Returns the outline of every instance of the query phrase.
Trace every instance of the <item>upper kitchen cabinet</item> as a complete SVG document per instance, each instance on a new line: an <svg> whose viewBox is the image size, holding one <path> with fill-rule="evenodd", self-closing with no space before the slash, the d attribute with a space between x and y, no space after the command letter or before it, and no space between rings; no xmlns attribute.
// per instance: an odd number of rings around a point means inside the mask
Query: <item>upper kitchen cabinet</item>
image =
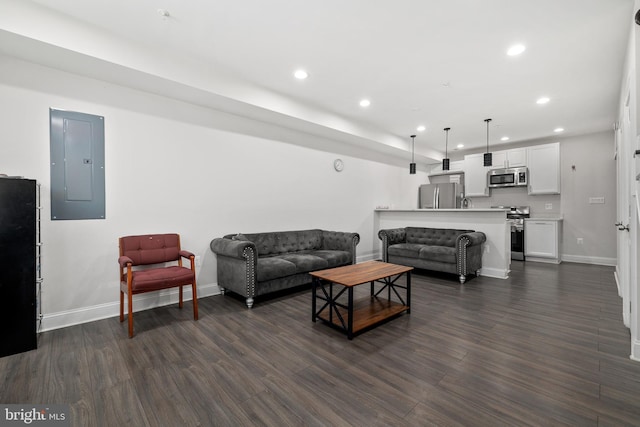
<svg viewBox="0 0 640 427"><path fill-rule="evenodd" d="M483 159L484 153L480 153L476 154L466 155L464 159L465 185L465 197L484 197L489 196L489 190L487 186L487 173L492 167L483 167Z"/></svg>
<svg viewBox="0 0 640 427"><path fill-rule="evenodd" d="M437 165L432 169L431 168L430 174L438 174L446 172L460 171L464 171L464 160L461 160L457 161L451 161L450 164L450 169L447 171L443 171L442 168L442 163L441 163Z"/></svg>
<svg viewBox="0 0 640 427"><path fill-rule="evenodd" d="M450 170L453 171L464 171L464 167L465 165L464 160L460 160L458 161L451 161L450 164Z"/></svg>
<svg viewBox="0 0 640 427"><path fill-rule="evenodd" d="M531 195L556 194L560 194L560 148L559 143L548 144L533 146L527 148L527 154L529 174L529 189L528 193Z"/></svg>
<svg viewBox="0 0 640 427"><path fill-rule="evenodd" d="M527 148L519 148L517 149L512 149L493 152L492 157L492 168L499 168L522 167L527 166Z"/></svg>

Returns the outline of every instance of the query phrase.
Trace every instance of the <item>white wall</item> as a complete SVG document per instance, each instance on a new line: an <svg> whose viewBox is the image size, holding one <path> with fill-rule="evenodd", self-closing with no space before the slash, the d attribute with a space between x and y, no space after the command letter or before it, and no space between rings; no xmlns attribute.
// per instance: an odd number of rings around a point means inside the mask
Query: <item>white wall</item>
<svg viewBox="0 0 640 427"><path fill-rule="evenodd" d="M598 264L615 265L616 253L616 239L618 231L615 226L617 197L616 192L616 170L614 131L566 138L561 142L561 201L564 219L563 226L562 257L565 261L590 262ZM589 204L589 197L605 197L605 204ZM577 245L577 238L583 238L584 244Z"/></svg>
<svg viewBox="0 0 640 427"><path fill-rule="evenodd" d="M407 168L335 153L335 141L325 141L328 152L282 142L318 138L306 134L48 68L7 57L0 57L0 114L4 131L0 144L0 173L37 179L42 185L44 259L43 264L44 281L42 302L44 330L117 314L118 307L117 237L130 234L177 232L181 234L183 246L203 258L197 277L201 294L217 293L215 256L209 249L210 239L230 233L318 228L360 232L359 260L371 258L374 238L373 210L377 205L414 208L418 184L427 181L425 172L410 176ZM49 107L105 116L106 198L106 220L51 221L49 201ZM161 296L144 296L139 308L170 302L166 292ZM345 161L344 172L336 173L331 165L337 156Z"/></svg>

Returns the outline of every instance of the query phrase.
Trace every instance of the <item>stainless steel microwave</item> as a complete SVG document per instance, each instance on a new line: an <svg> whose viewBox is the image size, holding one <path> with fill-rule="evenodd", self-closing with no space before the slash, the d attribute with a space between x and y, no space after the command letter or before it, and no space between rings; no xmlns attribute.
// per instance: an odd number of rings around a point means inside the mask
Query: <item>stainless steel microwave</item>
<svg viewBox="0 0 640 427"><path fill-rule="evenodd" d="M487 179L488 187L492 188L503 187L507 187L528 186L528 169L525 167L517 167L515 168L491 169L487 174Z"/></svg>

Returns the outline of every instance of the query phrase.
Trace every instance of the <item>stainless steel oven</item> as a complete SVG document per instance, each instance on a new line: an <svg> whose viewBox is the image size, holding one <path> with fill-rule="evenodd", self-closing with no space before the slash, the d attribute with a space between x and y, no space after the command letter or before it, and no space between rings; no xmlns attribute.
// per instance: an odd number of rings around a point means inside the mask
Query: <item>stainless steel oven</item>
<svg viewBox="0 0 640 427"><path fill-rule="evenodd" d="M515 207L515 206L510 207L504 206L495 206L498 208L508 209L507 214L507 220L510 225L511 243L511 259L525 261L524 249L525 251L525 231L524 229L525 223L524 219L530 217L530 207L526 206Z"/></svg>

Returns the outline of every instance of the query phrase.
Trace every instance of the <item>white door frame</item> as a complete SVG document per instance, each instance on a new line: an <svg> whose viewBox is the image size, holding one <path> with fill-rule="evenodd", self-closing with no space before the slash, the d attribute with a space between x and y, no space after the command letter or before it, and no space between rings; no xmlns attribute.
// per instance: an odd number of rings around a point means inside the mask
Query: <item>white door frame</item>
<svg viewBox="0 0 640 427"><path fill-rule="evenodd" d="M617 224L624 226L630 225L630 210L631 202L630 198L631 190L629 182L631 142L633 138L631 126L631 93L632 79L627 79L627 93L615 133L617 172ZM631 328L631 298L630 275L631 269L629 232L621 231L616 228L617 240L617 251L616 280L618 287L618 292L622 299L622 316L625 327Z"/></svg>

